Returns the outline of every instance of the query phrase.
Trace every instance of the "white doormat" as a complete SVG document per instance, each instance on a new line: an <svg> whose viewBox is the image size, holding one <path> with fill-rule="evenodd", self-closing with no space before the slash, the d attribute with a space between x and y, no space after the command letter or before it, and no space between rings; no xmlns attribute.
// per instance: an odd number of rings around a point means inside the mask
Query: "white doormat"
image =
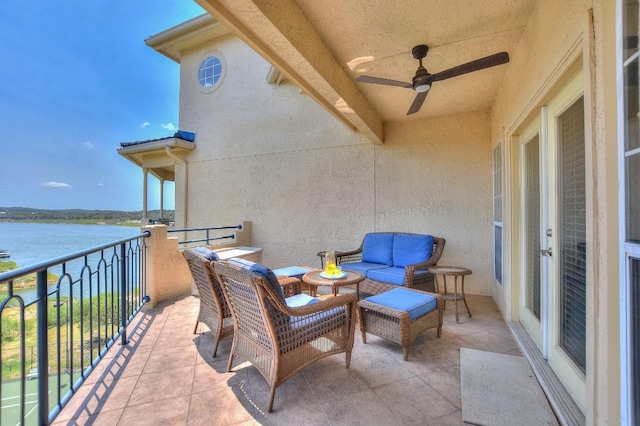
<svg viewBox="0 0 640 426"><path fill-rule="evenodd" d="M460 364L462 415L463 421L474 424L492 426L511 426L516 425L525 426L558 425L557 420L530 366L524 357L514 356L465 348L460 348Z"/></svg>

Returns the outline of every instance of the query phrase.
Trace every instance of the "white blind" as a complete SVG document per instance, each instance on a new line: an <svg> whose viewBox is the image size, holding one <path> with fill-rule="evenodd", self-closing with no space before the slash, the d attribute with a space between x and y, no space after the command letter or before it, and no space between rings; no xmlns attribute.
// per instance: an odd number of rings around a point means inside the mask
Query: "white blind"
<svg viewBox="0 0 640 426"><path fill-rule="evenodd" d="M586 369L586 224L585 169L584 112L583 99L581 97L558 118L559 140L559 175L561 180L559 201L560 237L560 307L561 313L560 346L584 373Z"/></svg>

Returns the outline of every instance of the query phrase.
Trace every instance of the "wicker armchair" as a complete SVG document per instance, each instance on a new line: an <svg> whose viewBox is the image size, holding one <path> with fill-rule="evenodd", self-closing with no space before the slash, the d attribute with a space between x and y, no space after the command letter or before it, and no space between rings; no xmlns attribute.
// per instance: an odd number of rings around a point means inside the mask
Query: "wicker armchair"
<svg viewBox="0 0 640 426"><path fill-rule="evenodd" d="M215 341L213 352L213 357L216 357L217 350L220 340L233 334L233 321L231 311L227 303L223 293L222 288L215 275L211 270L208 265L211 261L197 248L184 249L182 253L186 260L197 289L199 294L200 302L200 307L198 317L194 329L194 334L196 334L198 325L201 321L206 324L214 335Z"/></svg>
<svg viewBox="0 0 640 426"><path fill-rule="evenodd" d="M405 266L403 287L416 289L429 292L435 292L435 288L434 275L427 271L428 267L435 266L440 259L444 250L446 239L433 236L433 251L431 256L427 261ZM396 285L368 278L360 283L360 293L373 295L399 287ZM362 262L364 239L357 250L341 252L335 252L337 263L342 265ZM324 261L325 251L317 253L320 258L322 267L324 267ZM418 234L400 233L393 234L412 235Z"/></svg>
<svg viewBox="0 0 640 426"><path fill-rule="evenodd" d="M269 270L265 273L237 265L232 258L227 262L219 261L213 262L213 267L220 280L232 310L235 327L234 339L228 364L228 371L232 370L233 358L237 355L251 362L265 379L271 388L268 411L272 412L276 388L310 364L326 356L344 352L346 357L346 367L349 367L355 329L357 301L355 295L342 295L322 301L314 299L308 304L292 307L289 298L285 299L279 292L278 286L273 285L273 273Z"/></svg>

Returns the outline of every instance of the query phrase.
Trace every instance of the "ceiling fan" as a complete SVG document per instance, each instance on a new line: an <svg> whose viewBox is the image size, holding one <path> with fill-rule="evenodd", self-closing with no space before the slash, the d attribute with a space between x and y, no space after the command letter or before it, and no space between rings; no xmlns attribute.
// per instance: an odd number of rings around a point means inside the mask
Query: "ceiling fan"
<svg viewBox="0 0 640 426"><path fill-rule="evenodd" d="M414 90L417 94L407 113L408 116L419 111L431 88L433 82L447 79L468 73L503 64L509 62L509 56L507 52L502 52L465 63L435 74L430 74L422 64L422 59L426 57L428 50L428 46L424 45L417 45L412 50L412 54L414 58L419 60L419 66L411 83L388 79L362 75L356 78L358 82L401 87Z"/></svg>

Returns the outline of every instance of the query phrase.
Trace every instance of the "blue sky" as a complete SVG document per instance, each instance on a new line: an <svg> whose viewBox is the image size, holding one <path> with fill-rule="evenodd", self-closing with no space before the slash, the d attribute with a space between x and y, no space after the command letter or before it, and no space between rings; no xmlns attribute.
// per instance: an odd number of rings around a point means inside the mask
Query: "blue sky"
<svg viewBox="0 0 640 426"><path fill-rule="evenodd" d="M26 207L56 209L76 208L91 209L142 210L142 170L116 153L121 142L143 140L173 135L178 122L179 65L147 46L145 39L203 13L202 9L192 0L120 0L102 1L80 0L0 0L0 56L3 60L0 70L0 117L2 121L0 160L0 207ZM150 174L149 209L158 208L157 181ZM165 208L174 209L173 186L167 185L165 191Z"/></svg>

